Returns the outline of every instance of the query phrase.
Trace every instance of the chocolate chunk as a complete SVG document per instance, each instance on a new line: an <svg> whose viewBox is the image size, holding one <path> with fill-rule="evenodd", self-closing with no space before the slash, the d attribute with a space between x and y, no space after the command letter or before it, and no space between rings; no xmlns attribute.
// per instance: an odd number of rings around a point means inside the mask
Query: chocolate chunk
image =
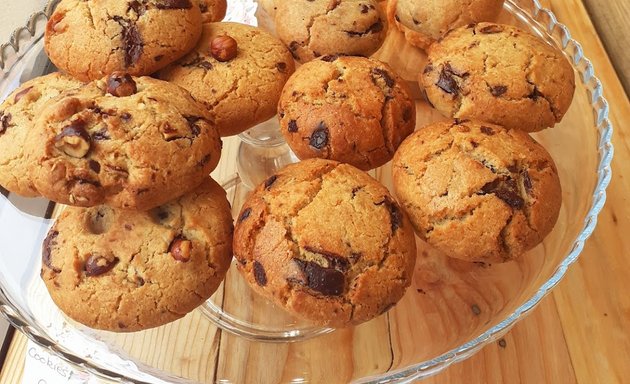
<svg viewBox="0 0 630 384"><path fill-rule="evenodd" d="M498 178L484 185L481 190L481 195L489 194L493 194L513 208L518 209L524 208L525 200L520 196L516 182L509 177L506 178Z"/></svg>
<svg viewBox="0 0 630 384"><path fill-rule="evenodd" d="M338 296L343 294L345 286L345 277L343 273L333 268L325 268L314 262L294 259L299 268L302 270L306 278L306 284L309 288L326 296Z"/></svg>
<svg viewBox="0 0 630 384"><path fill-rule="evenodd" d="M504 31L503 27L499 25L494 24L492 25L488 25L478 29L478 33L479 32L483 34L494 34L499 33Z"/></svg>
<svg viewBox="0 0 630 384"><path fill-rule="evenodd" d="M101 141L110 140L111 138L108 131L106 127L103 127L103 128L96 132L92 134L92 139L95 141Z"/></svg>
<svg viewBox="0 0 630 384"><path fill-rule="evenodd" d="M114 268L119 261L119 260L116 256L112 259L97 255L93 255L95 254L89 256L85 263L84 268L85 272L87 276L99 276L104 274L108 272Z"/></svg>
<svg viewBox="0 0 630 384"><path fill-rule="evenodd" d="M469 72L462 72L455 69L447 62L443 67L440 73L439 79L436 85L445 92L451 94L456 95L460 93L460 86L454 77L465 78L469 76Z"/></svg>
<svg viewBox="0 0 630 384"><path fill-rule="evenodd" d="M189 9L193 6L190 0L157 0L155 4L156 8L161 9Z"/></svg>
<svg viewBox="0 0 630 384"><path fill-rule="evenodd" d="M283 62L279 62L277 63L276 64L276 68L279 72L284 73L286 73L287 69L287 64Z"/></svg>
<svg viewBox="0 0 630 384"><path fill-rule="evenodd" d="M241 222L247 219L251 214L252 210L251 208L246 208L239 217L238 221Z"/></svg>
<svg viewBox="0 0 630 384"><path fill-rule="evenodd" d="M531 179L527 170L523 170L521 174L521 175L523 179L523 184L527 192L529 193L533 187Z"/></svg>
<svg viewBox="0 0 630 384"><path fill-rule="evenodd" d="M16 103L25 95L30 92L30 90L34 87L32 86L31 86L24 89L17 93L14 97L14 103Z"/></svg>
<svg viewBox="0 0 630 384"><path fill-rule="evenodd" d="M101 168L100 163L94 160L89 160L88 165L91 170L98 174L99 173L100 173Z"/></svg>
<svg viewBox="0 0 630 384"><path fill-rule="evenodd" d="M328 143L329 135L329 131L327 127L324 122L320 122L319 126L315 129L311 136L309 140L309 145L315 149L320 150L326 147Z"/></svg>
<svg viewBox="0 0 630 384"><path fill-rule="evenodd" d="M143 15L146 11L147 9L146 5L144 1L132 0L128 5L128 11L133 10L138 16L139 17Z"/></svg>
<svg viewBox="0 0 630 384"><path fill-rule="evenodd" d="M359 5L361 6L361 13L364 14L368 13L369 11L369 7L367 5L363 4Z"/></svg>
<svg viewBox="0 0 630 384"><path fill-rule="evenodd" d="M383 29L383 24L381 20L379 20L373 24L364 31L345 31L347 35L351 36L352 37L362 37L368 34L381 32Z"/></svg>
<svg viewBox="0 0 630 384"><path fill-rule="evenodd" d="M343 272L347 271L350 267L349 261L344 257L336 253L323 250L308 246L303 246L305 251L320 255L328 261L328 268L333 268L339 270Z"/></svg>
<svg viewBox="0 0 630 384"><path fill-rule="evenodd" d="M421 22L414 18L412 18L413 23L416 25L420 25L421 23Z"/></svg>
<svg viewBox="0 0 630 384"><path fill-rule="evenodd" d="M132 115L126 112L125 112L120 115L120 117L124 122L131 120L132 116Z"/></svg>
<svg viewBox="0 0 630 384"><path fill-rule="evenodd" d="M323 56L319 59L325 62L333 62L339 58L339 55L327 55Z"/></svg>
<svg viewBox="0 0 630 384"><path fill-rule="evenodd" d="M385 199L378 203L374 204L378 206L382 205L386 205L385 206L389 212L390 216L391 229L392 233L395 233L397 229L401 227L403 219L402 213L395 202L389 197L385 197Z"/></svg>
<svg viewBox="0 0 630 384"><path fill-rule="evenodd" d="M131 67L138 61L143 52L144 43L135 23L129 20L119 16L114 16L113 20L117 22L122 28L121 36L122 46L124 53L124 61L125 67Z"/></svg>
<svg viewBox="0 0 630 384"><path fill-rule="evenodd" d="M495 133L493 129L489 127L485 126L481 126L480 131L484 134L490 136L494 135Z"/></svg>
<svg viewBox="0 0 630 384"><path fill-rule="evenodd" d="M198 124L197 123L201 120L203 120L203 118L196 116L184 116L190 128L191 132L195 138L196 137L200 135L201 130Z"/></svg>
<svg viewBox="0 0 630 384"><path fill-rule="evenodd" d="M290 41L289 47L288 45L289 50L293 52L297 51L298 48L299 50L300 44L296 41L292 41L291 43Z"/></svg>
<svg viewBox="0 0 630 384"><path fill-rule="evenodd" d="M288 124L288 132L292 132L293 133L298 131L298 128L296 120L290 120Z"/></svg>
<svg viewBox="0 0 630 384"><path fill-rule="evenodd" d="M6 114L3 113L5 112L0 112L0 135L4 133L11 125L11 119L12 117L10 113Z"/></svg>
<svg viewBox="0 0 630 384"><path fill-rule="evenodd" d="M108 77L107 82L107 92L112 95L118 97L125 97L133 95L137 92L137 86L135 81L129 74L121 72L114 72Z"/></svg>
<svg viewBox="0 0 630 384"><path fill-rule="evenodd" d="M205 3L201 3L200 2L199 7L202 13L204 13L208 12L208 5Z"/></svg>
<svg viewBox="0 0 630 384"><path fill-rule="evenodd" d="M42 263L50 269L57 273L61 272L61 270L54 268L52 264L51 257L51 247L57 244L56 240L60 232L51 230L47 235L43 242L42 249Z"/></svg>
<svg viewBox="0 0 630 384"><path fill-rule="evenodd" d="M540 92L536 86L535 85L532 91L528 96L528 98L533 100L535 101L539 98L544 98L544 95Z"/></svg>
<svg viewBox="0 0 630 384"><path fill-rule="evenodd" d="M390 88L394 86L395 82L393 78L386 70L379 68L373 68L371 72L373 83L377 84L378 77L379 78L383 80L387 87L391 87Z"/></svg>
<svg viewBox="0 0 630 384"><path fill-rule="evenodd" d="M490 88L490 90L491 94L495 97L498 97L506 93L507 89L507 86L498 85L500 86L495 86Z"/></svg>
<svg viewBox="0 0 630 384"><path fill-rule="evenodd" d="M266 180L265 179L264 185L266 190L269 190L273 184L274 184L277 179L277 175L273 175Z"/></svg>
<svg viewBox="0 0 630 384"><path fill-rule="evenodd" d="M433 71L434 69L433 65L430 63L426 65L423 71L424 74L426 74Z"/></svg>
<svg viewBox="0 0 630 384"><path fill-rule="evenodd" d="M355 187L353 187L352 192L352 199L354 199L359 191L363 189L363 187L359 186Z"/></svg>
<svg viewBox="0 0 630 384"><path fill-rule="evenodd" d="M204 167L209 161L211 158L211 154L206 154L202 159L198 161L196 165L200 167Z"/></svg>
<svg viewBox="0 0 630 384"><path fill-rule="evenodd" d="M253 269L255 281L261 286L266 286L267 282L267 278L265 270L261 263L255 260L253 263Z"/></svg>

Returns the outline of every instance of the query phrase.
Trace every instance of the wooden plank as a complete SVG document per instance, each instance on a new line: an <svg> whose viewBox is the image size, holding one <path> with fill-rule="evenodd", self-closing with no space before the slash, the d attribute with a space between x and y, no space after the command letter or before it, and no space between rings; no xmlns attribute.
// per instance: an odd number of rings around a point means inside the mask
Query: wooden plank
<svg viewBox="0 0 630 384"><path fill-rule="evenodd" d="M573 266L566 278L554 292L563 329L579 383L624 383L630 375L628 360L630 353L630 297L627 286L627 279L630 274L630 244L626 234L630 224L630 211L628 207L630 192L630 181L626 176L630 159L630 141L628 129L630 122L630 103L612 68L604 47L597 35L592 33L593 27L582 2L577 0L553 1L552 10L557 14L559 19L566 23L575 38L580 41L587 56L591 59L601 81L605 84L604 95L609 100L611 120L616 129L613 139L615 150L615 159L613 163L613 177L608 192L607 203L599 217L598 227L585 247L579 262ZM597 4L602 12L625 12L628 16L629 2L621 0L612 0L604 3L586 0L592 6ZM611 39L620 43L628 38L625 27L620 27ZM626 44L619 47L627 57ZM618 47L608 52L617 54Z"/></svg>
<svg viewBox="0 0 630 384"><path fill-rule="evenodd" d="M630 94L630 52L628 48L630 45L630 34L628 34L628 20L630 20L630 1L624 0L609 0L605 1L597 0L584 0L583 2L603 43L622 83L624 87L626 94Z"/></svg>
<svg viewBox="0 0 630 384"><path fill-rule="evenodd" d="M20 332L16 332L7 354L7 358L0 372L0 383L7 384L20 384L22 378L25 362L26 348L28 339Z"/></svg>

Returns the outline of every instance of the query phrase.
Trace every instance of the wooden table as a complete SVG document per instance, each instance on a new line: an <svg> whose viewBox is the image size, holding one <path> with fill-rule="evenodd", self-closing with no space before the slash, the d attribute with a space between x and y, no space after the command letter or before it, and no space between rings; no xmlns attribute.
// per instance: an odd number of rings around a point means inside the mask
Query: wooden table
<svg viewBox="0 0 630 384"><path fill-rule="evenodd" d="M625 0L610 0L603 3L596 0L552 0L541 2L552 9L561 21L567 25L576 39L582 43L586 56L591 59L599 77L605 85L605 95L610 103L611 120L615 128L615 159L613 163L613 178L609 188L607 204L600 215L597 228L585 247L578 263L572 266L562 282L529 317L519 323L501 341L487 347L471 358L426 381L428 383L585 383L621 383L630 381L630 291L627 281L630 276L630 240L625 231L630 230L630 177L626 174L630 168L630 103L620 80L624 78L627 86L630 59L626 50L628 38L627 28L623 27L630 15L629 2ZM20 383L23 369L26 340L22 334L16 334L10 347L5 364L0 373L0 383ZM617 73L611 63L609 56L616 58ZM587 8L593 13L593 22L587 12Z"/></svg>

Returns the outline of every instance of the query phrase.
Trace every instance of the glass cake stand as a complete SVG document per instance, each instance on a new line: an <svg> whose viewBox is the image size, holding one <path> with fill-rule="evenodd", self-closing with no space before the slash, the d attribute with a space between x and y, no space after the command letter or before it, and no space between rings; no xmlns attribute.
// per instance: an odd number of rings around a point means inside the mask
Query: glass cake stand
<svg viewBox="0 0 630 384"><path fill-rule="evenodd" d="M41 243L59 207L43 199L24 199L4 191L0 197L0 312L17 328L42 347L58 355L75 368L115 382L149 383L336 382L377 383L408 382L432 375L457 361L467 358L489 343L499 338L534 308L560 280L578 256L595 226L606 197L605 190L611 178L610 164L613 152L607 102L602 96L602 87L580 46L550 11L542 8L537 0L507 0L500 21L520 26L563 50L575 68L578 83L573 103L563 121L554 128L534 135L551 153L557 164L563 188L563 205L557 225L544 242L517 261L501 264L470 264L447 259L418 239L418 261L412 285L400 303L388 313L355 328L336 330L315 327L292 318L251 291L232 267L218 291L208 302L181 320L151 330L129 334L117 334L92 330L73 322L62 315L52 302L39 276ZM46 19L55 4L49 4L44 10L32 16L25 27L16 30L9 43L2 45L0 55L0 97L4 98L21 83L50 69L43 51L43 35ZM239 137L226 139L221 161L213 176L223 184L236 214L248 192L252 180L241 180L236 172ZM407 45L400 34L392 32L376 57L389 62L404 78L411 80L423 64L424 57L419 51ZM252 23L256 6L249 0L229 1L233 19ZM442 118L424 103L418 102L418 127ZM372 172L374 177L391 187L391 169L387 165ZM269 148L257 147L263 152L283 144L273 141ZM240 161L249 170L254 166Z"/></svg>

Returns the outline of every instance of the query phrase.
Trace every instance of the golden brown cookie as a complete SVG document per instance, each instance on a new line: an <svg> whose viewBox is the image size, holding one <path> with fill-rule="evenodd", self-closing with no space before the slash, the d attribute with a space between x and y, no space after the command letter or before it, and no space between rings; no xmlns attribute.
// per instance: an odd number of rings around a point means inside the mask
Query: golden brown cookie
<svg viewBox="0 0 630 384"><path fill-rule="evenodd" d="M26 139L32 132L32 124L44 108L64 91L81 87L83 83L61 73L54 73L33 79L23 84L10 94L0 106L0 158L0 185L12 192L23 196L32 197L39 196L31 178L32 168L28 154L24 152L24 144Z"/></svg>
<svg viewBox="0 0 630 384"><path fill-rule="evenodd" d="M227 9L227 0L199 0L199 5L201 12L202 16L202 20L204 23L213 22L217 22L221 21L225 17Z"/></svg>
<svg viewBox="0 0 630 384"><path fill-rule="evenodd" d="M303 63L323 55L352 55L369 56L377 51L384 41L386 34L386 25L385 16L381 11L376 0L275 0L276 10L276 29L279 37L289 48L297 61Z"/></svg>
<svg viewBox="0 0 630 384"><path fill-rule="evenodd" d="M183 317L210 297L224 278L232 257L231 239L232 235L232 220L230 207L223 189L208 176L200 186L177 200L147 212L122 211L105 206L87 208L67 207L49 231L42 248L42 277L54 302L71 318L90 327L119 332L131 332L159 326Z"/></svg>
<svg viewBox="0 0 630 384"><path fill-rule="evenodd" d="M502 9L504 0L432 0L428 1L402 0L389 0L387 6L388 20L404 33L409 43L425 50L432 43L439 40L450 30L472 23L487 21L494 21Z"/></svg>
<svg viewBox="0 0 630 384"><path fill-rule="evenodd" d="M516 259L523 253L539 244L556 224L562 200L561 188L555 164L547 151L526 133L519 130L508 130L496 125L464 121L452 123L445 122L432 124L417 131L403 142L393 159L393 175L395 191L419 235L448 256L472 262L502 262Z"/></svg>
<svg viewBox="0 0 630 384"><path fill-rule="evenodd" d="M80 206L91 206L105 204L120 208L146 210L174 199L199 185L218 163L221 149L221 140L210 116L185 90L173 84L147 77L134 78L121 74L114 74L102 80L91 83L78 90L68 92L42 112L26 142L25 151L32 155L33 179L35 186L42 196L61 203Z"/></svg>
<svg viewBox="0 0 630 384"><path fill-rule="evenodd" d="M367 321L387 311L402 297L411 280L416 258L415 239L411 225L385 187L365 173L349 165L323 159L310 159L288 166L256 188L244 204L237 220L234 239L234 251L241 272L253 289L293 314L321 325L339 327L357 324Z"/></svg>
<svg viewBox="0 0 630 384"><path fill-rule="evenodd" d="M203 25L203 34L195 50L179 61L160 72L159 77L189 90L194 97L205 105L213 114L221 136L235 135L274 116L282 88L289 77L294 71L295 65L290 53L279 40L258 28L238 23L208 23Z"/></svg>
<svg viewBox="0 0 630 384"><path fill-rule="evenodd" d="M49 20L45 32L45 49L51 61L60 69L78 79L85 81L99 79L116 71L122 71L138 76L151 74L183 56L195 46L201 33L201 13L197 2L189 0L109 0L94 1L74 0L61 0Z"/></svg>
<svg viewBox="0 0 630 384"><path fill-rule="evenodd" d="M414 130L416 121L415 104L406 85L387 64L371 58L343 56L325 56L301 66L285 85L278 107L282 134L296 155L302 159L317 157L331 159L350 164L364 170L376 168L389 161L400 144Z"/></svg>
<svg viewBox="0 0 630 384"><path fill-rule="evenodd" d="M575 88L575 80L572 66L559 50L536 37L512 26L487 23L481 23L460 28L451 32L440 42L432 45L428 53L428 62L419 80L424 87L429 101L443 114L450 117L485 121L511 128L532 132L553 126L560 121L570 106Z"/></svg>

